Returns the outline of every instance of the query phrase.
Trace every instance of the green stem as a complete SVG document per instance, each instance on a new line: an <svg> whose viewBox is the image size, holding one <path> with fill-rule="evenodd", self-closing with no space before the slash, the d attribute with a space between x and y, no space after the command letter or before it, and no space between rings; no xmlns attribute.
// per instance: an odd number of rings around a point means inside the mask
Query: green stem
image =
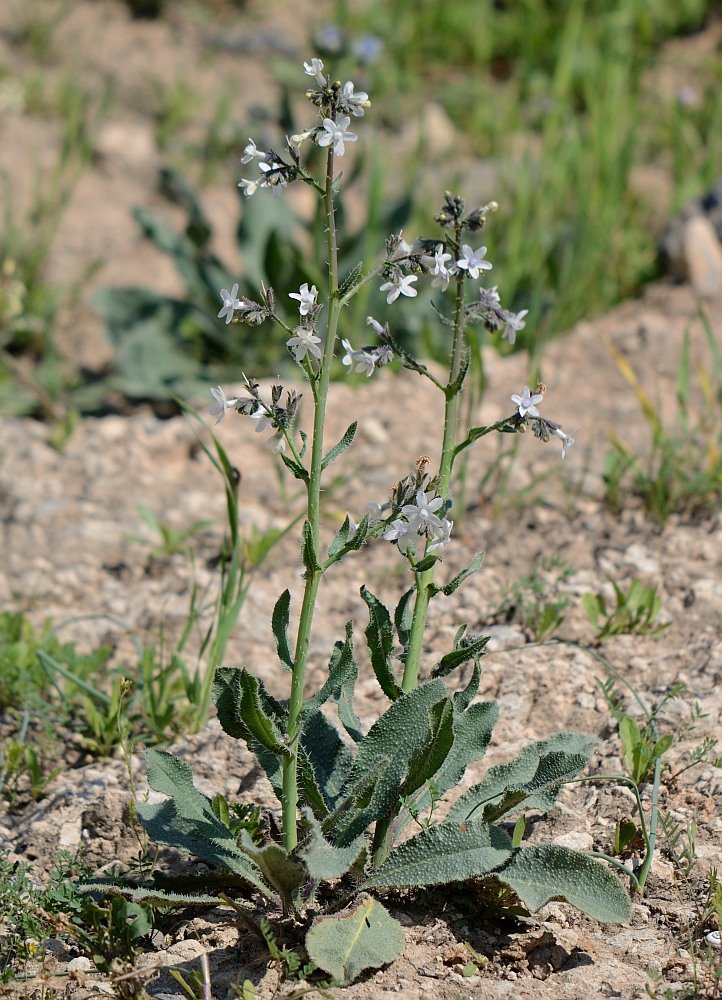
<svg viewBox="0 0 722 1000"><path fill-rule="evenodd" d="M464 280L461 274L457 279L454 331L454 336L448 381L445 392L444 428L439 473L438 492L444 499L448 496L454 456L457 429L460 386L457 381L460 372L464 341L463 307L464 303ZM414 576L416 593L401 690L408 692L417 686L419 673L422 647L434 574L434 566Z"/></svg>
<svg viewBox="0 0 722 1000"><path fill-rule="evenodd" d="M333 151L328 149L325 189L323 193L329 266L328 310L328 322L323 358L314 396L314 413L311 458L308 483L307 516L314 548L316 568L309 568L307 572L295 648L287 729L287 736L290 753L283 761L282 790L282 811L284 848L288 851L294 850L298 841L297 826L298 784L297 776L299 739L301 732L304 701L304 682L316 599L322 574L318 555L319 545L320 502L325 414L339 316L341 305L338 295L338 255L336 237L333 186Z"/></svg>

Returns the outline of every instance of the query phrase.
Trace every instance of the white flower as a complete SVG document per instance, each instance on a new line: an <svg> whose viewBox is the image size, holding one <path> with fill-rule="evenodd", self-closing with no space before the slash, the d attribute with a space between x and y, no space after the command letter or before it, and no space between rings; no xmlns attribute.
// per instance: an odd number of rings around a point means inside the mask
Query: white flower
<svg viewBox="0 0 722 1000"><path fill-rule="evenodd" d="M371 316L368 316L366 320L367 325L371 326L373 328L377 335L382 335L385 331L384 327L377 321Z"/></svg>
<svg viewBox="0 0 722 1000"><path fill-rule="evenodd" d="M380 292L388 291L387 300L387 304L392 304L398 297L401 294L408 297L415 297L418 291L411 285L418 280L418 275L406 275L406 276L388 281L380 286Z"/></svg>
<svg viewBox="0 0 722 1000"><path fill-rule="evenodd" d="M300 147L301 143L307 139L312 135L312 130L309 129L297 134L292 135L287 141L289 145L296 148Z"/></svg>
<svg viewBox="0 0 722 1000"><path fill-rule="evenodd" d="M462 245L462 258L457 261L457 267L467 270L468 275L473 279L478 279L480 270L488 270L492 268L492 264L484 259L487 252L487 247L483 246L475 251L468 245Z"/></svg>
<svg viewBox="0 0 722 1000"><path fill-rule="evenodd" d="M266 160L268 157L268 153L258 150L254 141L249 138L249 142L244 149L244 156L240 159L241 164L245 164L251 161L255 156L261 160Z"/></svg>
<svg viewBox="0 0 722 1000"><path fill-rule="evenodd" d="M220 423L223 420L228 409L233 409L239 402L238 398L227 398L224 391L220 385L214 388L212 386L210 390L215 402L210 408L209 412L211 417L217 417L216 424Z"/></svg>
<svg viewBox="0 0 722 1000"><path fill-rule="evenodd" d="M258 190L259 180L250 180L243 178L242 179L237 186L243 189L243 192L246 197L250 197Z"/></svg>
<svg viewBox="0 0 722 1000"><path fill-rule="evenodd" d="M539 412L536 405L543 400L543 394L539 393L531 394L529 386L524 386L522 395L512 394L510 398L518 407L519 415L523 418L530 416L535 417L539 417Z"/></svg>
<svg viewBox="0 0 722 1000"><path fill-rule="evenodd" d="M356 117L364 116L365 112L363 108L369 106L369 100L367 92L360 92L354 93L354 85L351 81L347 81L344 85L340 96L346 103L352 106L352 114Z"/></svg>
<svg viewBox="0 0 722 1000"><path fill-rule="evenodd" d="M446 547L450 541L450 535L454 522L444 518L441 521L441 527L434 531L431 542L428 547L427 551L432 552L437 549Z"/></svg>
<svg viewBox="0 0 722 1000"><path fill-rule="evenodd" d="M264 176L259 179L258 184L262 187L272 187L274 195L280 195L280 188L287 186L286 178L281 170L282 164L274 162L260 162L259 169Z"/></svg>
<svg viewBox="0 0 722 1000"><path fill-rule="evenodd" d="M263 431L269 426L274 427L275 425L273 419L261 405L259 404L256 410L249 416L258 423L255 428L256 433L259 433Z"/></svg>
<svg viewBox="0 0 722 1000"><path fill-rule="evenodd" d="M239 286L235 282L230 292L226 289L220 289L220 295L224 304L218 314L218 318L225 318L226 324L230 324L233 318L235 309L240 309L242 304L237 295Z"/></svg>
<svg viewBox="0 0 722 1000"><path fill-rule="evenodd" d="M285 454L286 448L286 441L282 430L280 428L273 437L269 440L268 444L274 454Z"/></svg>
<svg viewBox="0 0 722 1000"><path fill-rule="evenodd" d="M562 447L561 456L564 460L567 450L573 446L575 442L574 435L578 432L579 428L575 429L571 434L565 434L561 427L555 428L554 433L562 442Z"/></svg>
<svg viewBox="0 0 722 1000"><path fill-rule="evenodd" d="M528 314L528 310L523 310L516 314L506 313L505 317L506 323L506 327L501 338L508 338L509 344L514 345L516 338L516 333L525 328L525 324L524 317Z"/></svg>
<svg viewBox="0 0 722 1000"><path fill-rule="evenodd" d="M348 366L350 372L354 370L357 372L365 372L366 376L370 377L373 373L375 366L375 359L373 355L364 350L354 350L349 341L344 339L341 344L346 353L342 359L342 363Z"/></svg>
<svg viewBox="0 0 722 1000"><path fill-rule="evenodd" d="M386 529L383 535L384 539L390 541L396 541L399 549L403 554L407 554L410 548L412 551L414 547L414 534L409 523L401 519L393 520Z"/></svg>
<svg viewBox="0 0 722 1000"><path fill-rule="evenodd" d="M435 251L433 259L434 268L432 273L436 276L447 276L449 272L446 266L446 261L451 260L453 256L449 253L445 253L443 244L438 244Z"/></svg>
<svg viewBox="0 0 722 1000"><path fill-rule="evenodd" d="M358 137L356 134L346 131L350 123L350 116L341 116L337 123L328 118L323 120L323 127L326 131L320 135L317 141L319 146L325 147L333 144L333 151L335 155L340 157L344 155L345 151L344 143L357 141Z"/></svg>
<svg viewBox="0 0 722 1000"><path fill-rule="evenodd" d="M301 285L298 293L289 293L289 297L299 300L299 312L301 316L306 316L311 310L316 303L317 293L316 285L312 285L310 291L307 282Z"/></svg>
<svg viewBox="0 0 722 1000"><path fill-rule="evenodd" d="M310 63L304 62L304 70L306 74L315 78L317 84L322 87L325 87L327 82L323 72L324 65L321 59L317 58L312 58Z"/></svg>
<svg viewBox="0 0 722 1000"><path fill-rule="evenodd" d="M317 359L321 359L322 355L322 350L317 346L321 343L321 338L314 335L311 331L298 326L293 333L296 334L285 343L292 349L295 359L300 362L309 354Z"/></svg>
<svg viewBox="0 0 722 1000"><path fill-rule="evenodd" d="M411 528L421 534L427 533L427 529L431 531L442 528L442 521L435 513L443 504L443 498L438 496L428 501L425 491L419 490L416 495L416 504L407 504L402 507L401 512L408 520Z"/></svg>

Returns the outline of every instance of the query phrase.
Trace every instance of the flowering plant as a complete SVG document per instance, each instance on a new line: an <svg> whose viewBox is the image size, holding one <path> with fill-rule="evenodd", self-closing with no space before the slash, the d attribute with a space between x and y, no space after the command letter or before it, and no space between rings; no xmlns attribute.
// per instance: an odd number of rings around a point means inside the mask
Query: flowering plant
<svg viewBox="0 0 722 1000"><path fill-rule="evenodd" d="M389 236L381 262L365 272L360 265L340 284L335 215L340 182L335 165L358 136L348 128L370 108L368 95L329 77L319 58L303 66L312 81L306 96L318 112L318 122L287 140L285 154L246 145L242 163L258 162L258 175L239 183L246 197L301 181L316 190L324 209L329 282L323 290L307 283L289 294L298 311L290 318L271 287L261 288L258 301L238 297L238 286L222 290L219 317L229 325L271 322L280 329L310 391L313 413L310 439L296 427L300 393L275 384L267 397L256 379L243 375L241 392L229 396L221 386L211 389L216 424L231 411L250 418L258 432L270 431L272 448L306 491L306 513L300 537L304 584L295 635L291 635L291 593L286 589L276 601L271 624L279 665L291 675L288 700L274 700L261 680L245 668L217 667L214 689L218 717L227 735L244 741L259 760L281 805L278 840L234 821L226 803L208 800L194 788L188 765L162 750L147 752L150 786L170 797L161 804L139 804L139 816L154 839L186 849L222 871L203 900L229 903L229 893L255 892L259 907L279 905L307 922L306 947L310 960L340 982L393 959L404 945L401 929L376 896L383 890L487 878L505 886L531 911L558 897L605 921L626 920L630 902L619 880L595 858L552 844L523 846L524 810L548 810L560 790L590 762L593 739L566 731L525 747L512 761L493 768L452 804L442 821L434 817L441 798L456 787L469 765L484 757L498 714L496 703L476 701L487 639L460 626L451 649L431 667L424 662L423 640L430 601L451 594L481 566L481 553L445 585L436 581L437 566L453 539L453 475L456 458L486 434L531 431L539 440L561 439L563 456L574 442L558 423L540 416L544 385L511 395L515 410L490 426L471 426L460 435L460 399L471 361L464 331L474 322L513 341L526 316L503 309L497 290L479 284L492 265L477 240L495 203L468 211L462 198L447 193L435 220L441 232L408 245L400 233ZM393 360L431 381L443 395L445 406L438 468L423 455L384 500L346 517L332 539L321 536L322 483L327 469L353 445L356 422L329 448L324 433L326 407L339 340L342 366L369 376ZM391 705L365 733L354 709L354 688L358 676L353 621L331 651L327 678L319 690L307 694L306 675L317 597L328 569L351 552L386 541L406 563L411 583L391 610L364 586L360 589L370 617L365 633L373 672ZM425 281L450 299L447 321L451 343L448 377L441 379L396 342L390 325L367 319L376 341L356 348L340 331L344 307L368 282L379 281L389 304L416 295ZM300 152L310 142L326 150L325 177L320 180L307 171ZM471 679L450 692L452 674L469 663ZM154 887L152 897L181 901L166 878L164 894ZM345 736L322 709L334 705ZM413 820L421 829L410 838L404 833ZM501 824L519 816L512 834Z"/></svg>

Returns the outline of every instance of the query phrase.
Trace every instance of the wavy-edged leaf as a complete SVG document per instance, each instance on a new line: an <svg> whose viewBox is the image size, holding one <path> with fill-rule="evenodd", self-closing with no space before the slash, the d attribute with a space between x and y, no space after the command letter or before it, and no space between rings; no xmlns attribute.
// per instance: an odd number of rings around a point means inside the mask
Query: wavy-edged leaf
<svg viewBox="0 0 722 1000"><path fill-rule="evenodd" d="M347 450L353 441L358 426L357 421L353 421L349 426L338 443L332 447L322 459L322 470L325 470L333 461Z"/></svg>
<svg viewBox="0 0 722 1000"><path fill-rule="evenodd" d="M289 644L288 631L290 620L290 593L287 588L279 597L273 609L271 623L278 656L281 663L288 671L293 671L294 663Z"/></svg>
<svg viewBox="0 0 722 1000"><path fill-rule="evenodd" d="M430 710L437 702L448 700L443 682L437 680L425 683L410 692L401 694L371 728L360 744L344 793L344 798L349 794L355 796L354 788L365 784L365 779L370 776L373 782L371 793L365 792L363 800L357 800L357 807L348 818L339 822L335 828L335 842L342 846L354 839L372 823L389 812L396 804L401 786L409 770L412 758L430 741Z"/></svg>
<svg viewBox="0 0 722 1000"><path fill-rule="evenodd" d="M272 895L260 876L260 871L240 853L230 832L214 815L210 801L195 788L190 767L182 760L166 751L148 750L145 755L148 765L148 781L152 789L170 797L163 803L137 803L137 811L143 825L154 840L185 850L197 857L239 874L268 897Z"/></svg>
<svg viewBox="0 0 722 1000"><path fill-rule="evenodd" d="M316 882L333 880L339 878L351 869L363 856L367 848L367 839L365 834L361 834L358 838L345 847L335 847L324 838L321 827L310 809L302 809L304 822L308 830L308 834L297 850L298 856L303 860L310 878Z"/></svg>
<svg viewBox="0 0 722 1000"><path fill-rule="evenodd" d="M618 877L601 862L588 855L558 845L545 844L517 848L506 864L494 876L512 888L530 910L536 911L552 899L562 899L601 922L612 923L625 923L631 918L631 905L629 897Z"/></svg>
<svg viewBox="0 0 722 1000"><path fill-rule="evenodd" d="M301 741L310 762L317 783L324 800L330 810L335 808L341 798L342 790L352 766L353 756L351 751L341 739L335 726L321 711L316 711L304 718Z"/></svg>
<svg viewBox="0 0 722 1000"><path fill-rule="evenodd" d="M391 701L397 700L402 691L395 678L392 667L392 657L394 641L393 628L390 615L384 604L363 585L360 593L369 610L369 623L365 631L372 667L382 689Z"/></svg>
<svg viewBox="0 0 722 1000"><path fill-rule="evenodd" d="M547 811L555 802L562 784L576 776L589 762L595 741L586 735L570 732L558 732L543 740L527 746L513 760L490 768L482 781L468 790L452 807L448 819L463 821L482 814L487 818L497 821L520 808Z"/></svg>
<svg viewBox="0 0 722 1000"><path fill-rule="evenodd" d="M395 848L384 863L364 882L362 888L386 888L443 884L486 876L500 868L512 855L511 840L504 831L481 820L466 823L444 822L424 829L414 837Z"/></svg>

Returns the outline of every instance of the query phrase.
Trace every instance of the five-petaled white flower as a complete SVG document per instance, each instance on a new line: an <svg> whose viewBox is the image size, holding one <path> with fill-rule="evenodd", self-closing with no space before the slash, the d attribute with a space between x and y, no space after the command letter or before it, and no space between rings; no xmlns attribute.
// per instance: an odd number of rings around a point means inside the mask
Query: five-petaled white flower
<svg viewBox="0 0 722 1000"><path fill-rule="evenodd" d="M315 78L317 84L322 87L326 87L326 79L322 72L324 67L322 60L318 58L312 58L310 63L304 62L304 70L306 74Z"/></svg>
<svg viewBox="0 0 722 1000"><path fill-rule="evenodd" d="M528 314L528 310L523 310L516 314L510 313L505 314L506 327L501 338L508 338L509 344L514 345L516 338L516 333L525 328L524 317Z"/></svg>
<svg viewBox="0 0 722 1000"><path fill-rule="evenodd" d="M380 292L388 291L387 300L387 304L391 304L402 294L408 297L415 297L417 294L417 290L411 286L418 280L418 275L406 275L406 276L395 278L380 285Z"/></svg>
<svg viewBox="0 0 722 1000"><path fill-rule="evenodd" d="M432 273L434 277L431 283L432 287L441 287L441 291L445 291L448 286L451 277L456 273L456 266L446 267L446 262L452 259L452 255L444 252L444 248L443 244L438 244L430 264L433 268Z"/></svg>
<svg viewBox="0 0 722 1000"><path fill-rule="evenodd" d="M473 279L478 279L480 271L485 270L491 270L492 264L484 259L487 252L487 247L483 246L474 251L469 245L462 245L462 256L457 262L457 267L466 270L469 276Z"/></svg>
<svg viewBox="0 0 722 1000"><path fill-rule="evenodd" d="M573 435L578 432L579 428L575 429L571 434L565 434L561 427L556 427L554 433L562 442L562 447L561 456L563 460L566 456L566 452L576 443Z"/></svg>
<svg viewBox="0 0 722 1000"><path fill-rule="evenodd" d="M345 142L355 142L359 138L356 134L346 131L350 123L350 116L341 116L337 122L327 118L323 120L323 127L326 131L321 133L317 139L318 145L324 147L333 144L333 151L336 156L340 157L345 154Z"/></svg>
<svg viewBox="0 0 722 1000"><path fill-rule="evenodd" d="M375 367L375 359L372 354L362 349L358 350L354 350L347 339L342 339L342 346L346 352L342 359L342 363L348 366L349 371L364 372L368 378L373 374Z"/></svg>
<svg viewBox="0 0 722 1000"><path fill-rule="evenodd" d="M414 547L414 535L416 534L409 523L402 519L396 519L390 523L384 532L383 539L396 542L401 553L406 554Z"/></svg>
<svg viewBox="0 0 722 1000"><path fill-rule="evenodd" d="M225 318L226 324L230 324L233 318L235 309L240 309L242 305L241 301L237 297L239 284L235 283L230 292L225 288L220 290L220 295L224 304L218 314L218 318Z"/></svg>
<svg viewBox="0 0 722 1000"><path fill-rule="evenodd" d="M444 518L441 521L441 527L435 530L427 550L430 553L440 548L444 548L450 543L450 535L454 522Z"/></svg>
<svg viewBox="0 0 722 1000"><path fill-rule="evenodd" d="M301 316L307 315L316 303L317 291L316 286L312 285L310 291L307 282L301 285L298 293L289 293L289 297L299 300L299 312Z"/></svg>
<svg viewBox="0 0 722 1000"><path fill-rule="evenodd" d="M302 327L297 327L294 332L294 336L289 339L286 343L292 351L296 360L300 362L309 354L320 360L322 356L322 352L319 346L321 338L313 334L313 332Z"/></svg>
<svg viewBox="0 0 722 1000"><path fill-rule="evenodd" d="M539 393L531 394L529 386L524 386L521 396L517 394L512 394L510 398L518 407L519 415L523 418L530 416L535 417L539 417L539 412L536 404L540 403L543 399L543 394Z"/></svg>
<svg viewBox="0 0 722 1000"><path fill-rule="evenodd" d="M368 93L362 91L354 93L354 83L348 80L344 85L341 92L341 97L347 104L351 105L352 114L357 118L365 115L364 107L369 105Z"/></svg>
<svg viewBox="0 0 722 1000"><path fill-rule="evenodd" d="M439 496L429 500L423 490L417 491L415 504L407 504L402 507L401 512L407 519L412 529L421 534L429 531L433 532L442 528L442 520L435 513L443 504L443 498Z"/></svg>
<svg viewBox="0 0 722 1000"><path fill-rule="evenodd" d="M217 417L216 424L220 423L223 420L228 409L233 409L239 402L238 398L227 398L224 391L220 386L215 387L211 387L210 391L215 401L209 411L211 417Z"/></svg>
<svg viewBox="0 0 722 1000"><path fill-rule="evenodd" d="M243 178L242 179L237 186L243 189L243 193L246 197L250 197L257 191L259 184L259 180L250 180Z"/></svg>
<svg viewBox="0 0 722 1000"><path fill-rule="evenodd" d="M249 138L249 142L244 149L244 156L240 159L241 164L246 164L256 157L263 161L265 161L268 157L268 153L258 150L254 141Z"/></svg>

